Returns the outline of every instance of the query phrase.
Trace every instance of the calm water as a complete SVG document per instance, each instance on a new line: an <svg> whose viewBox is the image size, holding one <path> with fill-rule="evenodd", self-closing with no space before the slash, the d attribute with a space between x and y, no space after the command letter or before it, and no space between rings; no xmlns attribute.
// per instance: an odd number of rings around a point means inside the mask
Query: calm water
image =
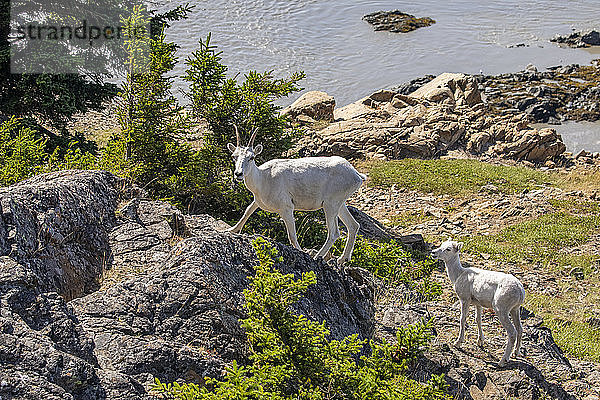
<svg viewBox="0 0 600 400"><path fill-rule="evenodd" d="M600 28L600 2L596 0L519 0L485 1L463 0L442 2L430 0L412 1L318 0L212 0L195 2L196 7L190 18L173 26L167 34L182 46L179 58L183 59L196 48L198 39L212 32L212 42L219 46L232 75L254 69L261 71L273 70L276 76L281 77L303 69L308 76L301 85L308 90L323 90L334 96L338 106L348 104L381 88L393 86L423 75L456 72L493 74L522 70L529 62L541 69L552 65L574 63L585 64L600 56L598 52L558 47L547 40L558 33L565 34L573 30ZM398 9L419 16L431 16L438 23L403 35L376 31L360 17L373 11ZM599 151L600 124L583 125L574 124L559 128L570 150L575 151L582 146L589 146L588 150ZM523 42L529 47L508 48ZM174 0L168 5L183 3L188 0ZM281 102L288 105L297 95ZM185 69L181 62L178 73Z"/></svg>
<svg viewBox="0 0 600 400"><path fill-rule="evenodd" d="M557 33L568 33L573 29L600 28L600 2L596 0L526 0L481 1L464 0L443 2L430 0L412 1L316 0L271 0L253 1L231 0L193 1L196 7L191 18L172 27L168 35L182 45L181 58L196 48L197 40L212 31L213 42L223 50L223 58L233 74L250 70L274 70L276 76L284 76L294 71L303 70L308 74L302 85L308 90L324 90L335 97L338 105L347 104L380 88L392 86L428 73L457 72L493 74L521 70L530 62L541 68L552 65L568 63L588 63L594 56L585 50L560 48L547 40ZM360 18L370 11L398 9L419 16L431 16L438 23L406 34L376 32ZM522 48L506 48L519 42L530 46ZM173 0L173 5L187 0Z"/></svg>
<svg viewBox="0 0 600 400"><path fill-rule="evenodd" d="M550 127L556 130L561 136L567 148L567 150L575 154L584 149L591 152L600 152L600 122L589 122L583 121L579 122L575 121L567 121L559 125L535 124L535 126L541 128Z"/></svg>

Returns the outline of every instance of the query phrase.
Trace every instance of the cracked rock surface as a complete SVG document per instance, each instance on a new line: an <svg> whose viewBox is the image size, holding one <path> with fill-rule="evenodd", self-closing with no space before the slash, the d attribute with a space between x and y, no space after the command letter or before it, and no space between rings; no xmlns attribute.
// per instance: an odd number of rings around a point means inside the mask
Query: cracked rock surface
<svg viewBox="0 0 600 400"><path fill-rule="evenodd" d="M218 232L228 226L206 215L187 216L167 203L145 199L112 174L98 171L66 171L41 175L13 186L0 189L1 218L0 223L0 399L146 399L154 376L166 381L183 380L200 383L205 376L219 377L232 359L244 360L247 355L244 334L237 320L244 317L243 294L256 261L250 237ZM349 274L283 245L277 245L284 260L279 266L284 272L298 274L310 270L316 271L318 282L297 306L298 311L318 321L326 321L335 339L354 333L369 338L373 329L373 288L365 271Z"/></svg>

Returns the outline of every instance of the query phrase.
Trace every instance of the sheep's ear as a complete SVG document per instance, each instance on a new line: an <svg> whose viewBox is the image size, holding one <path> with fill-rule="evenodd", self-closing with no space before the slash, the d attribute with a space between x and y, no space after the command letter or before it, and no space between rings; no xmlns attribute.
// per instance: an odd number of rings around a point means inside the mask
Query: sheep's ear
<svg viewBox="0 0 600 400"><path fill-rule="evenodd" d="M460 241L457 245L457 249L458 251L462 250L463 246L463 243L461 242Z"/></svg>
<svg viewBox="0 0 600 400"><path fill-rule="evenodd" d="M261 153L263 149L263 146L260 144L258 144L254 149L254 154L257 155Z"/></svg>
<svg viewBox="0 0 600 400"><path fill-rule="evenodd" d="M229 150L231 153L235 152L236 146L235 147L232 143L228 143L227 146Z"/></svg>

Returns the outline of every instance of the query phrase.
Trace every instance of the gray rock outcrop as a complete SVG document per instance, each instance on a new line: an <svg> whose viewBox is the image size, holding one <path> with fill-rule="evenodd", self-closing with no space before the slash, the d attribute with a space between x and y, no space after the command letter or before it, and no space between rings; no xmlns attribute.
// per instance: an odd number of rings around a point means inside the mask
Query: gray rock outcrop
<svg viewBox="0 0 600 400"><path fill-rule="evenodd" d="M137 197L125 202L125 182L105 171L67 171L41 175L14 186L0 189L0 199L3 209L0 229L0 399L146 399L154 375L168 382L180 379L200 383L205 376L219 377L228 363L235 359L243 361L246 355L245 338L238 321L243 316L243 291L248 285L247 276L253 273L255 258L250 237L217 232L228 225L207 216L190 216L165 203ZM298 274L312 269L317 275L318 283L297 306L297 311L318 321L327 321L332 337L339 339L354 332L368 338L373 328L373 288L368 275L358 271L348 274L286 246L277 245L285 261L279 266L284 272Z"/></svg>

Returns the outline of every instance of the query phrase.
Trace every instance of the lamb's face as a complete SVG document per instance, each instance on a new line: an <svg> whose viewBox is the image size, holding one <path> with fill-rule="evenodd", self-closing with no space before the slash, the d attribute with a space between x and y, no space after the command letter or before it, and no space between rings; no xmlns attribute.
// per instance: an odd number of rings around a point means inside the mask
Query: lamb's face
<svg viewBox="0 0 600 400"><path fill-rule="evenodd" d="M445 261L449 261L455 258L460 252L462 248L463 244L461 243L450 240L443 242L439 248L433 250L431 254L434 259Z"/></svg>
<svg viewBox="0 0 600 400"><path fill-rule="evenodd" d="M262 150L262 145L259 145L255 148L251 146L247 147L239 147L233 146L231 143L227 145L229 149L232 153L232 157L234 161L235 166L234 171L234 178L238 181L243 181L244 176L246 175L249 169L248 167L250 163L254 161L256 155L260 154Z"/></svg>

